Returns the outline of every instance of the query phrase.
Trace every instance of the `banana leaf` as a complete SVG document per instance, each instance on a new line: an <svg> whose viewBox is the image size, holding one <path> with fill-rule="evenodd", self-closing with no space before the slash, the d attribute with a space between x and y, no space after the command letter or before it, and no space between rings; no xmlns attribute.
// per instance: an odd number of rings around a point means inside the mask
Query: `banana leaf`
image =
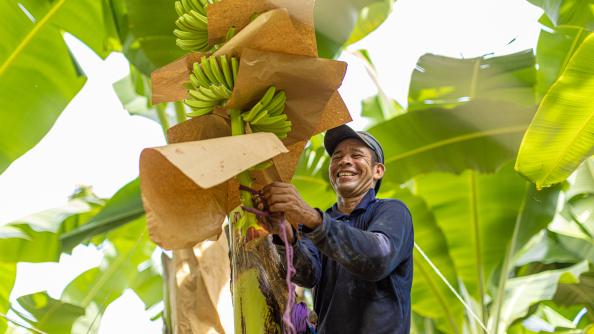
<svg viewBox="0 0 594 334"><path fill-rule="evenodd" d="M565 180L583 161L594 153L594 101L591 97L594 93L594 61L594 34L590 34L584 41L571 58L563 73L547 93L544 98L522 141L515 168L520 173L536 184L538 188L547 187Z"/></svg>
<svg viewBox="0 0 594 334"><path fill-rule="evenodd" d="M527 50L518 53L496 57L483 57L464 59L453 58L428 54L422 56L418 61L413 73L409 89L408 106L409 111L440 107L450 108L465 102L480 99L487 99L499 101L506 101L529 106L535 104L534 88L536 81L535 59L532 50Z"/></svg>
<svg viewBox="0 0 594 334"><path fill-rule="evenodd" d="M560 283L553 298L554 302L560 305L568 306L575 305L584 305L588 307L590 312L594 312L594 271L590 270L581 274L578 279L578 282L573 284L565 283Z"/></svg>
<svg viewBox="0 0 594 334"><path fill-rule="evenodd" d="M12 263L0 262L0 272L2 273L0 276L0 313L6 314L9 308L10 303L9 299L11 291L13 287L16 277L16 263ZM0 332L3 333L6 331L7 325L7 320L0 316Z"/></svg>
<svg viewBox="0 0 594 334"><path fill-rule="evenodd" d="M67 204L59 208L47 210L41 212L18 220L6 226L11 228L12 232L0 234L0 262L57 262L60 256L61 250L59 238L61 233L68 226L76 226L89 218L88 214L96 214L100 206L96 204L88 202L79 198L72 200Z"/></svg>
<svg viewBox="0 0 594 334"><path fill-rule="evenodd" d="M16 298L18 303L28 314L16 309L12 310L24 319L33 327L44 332L51 333L70 333L73 325L77 318L82 317L85 313L84 308L52 298L44 291Z"/></svg>
<svg viewBox="0 0 594 334"><path fill-rule="evenodd" d="M565 192L567 200L571 202L574 199L579 199L594 196L594 157L591 157L583 162L580 166L575 173L575 178L570 180L569 181L571 185Z"/></svg>
<svg viewBox="0 0 594 334"><path fill-rule="evenodd" d="M110 0L114 20L116 24L118 33L123 45L123 52L130 63L147 76L156 69L163 66L184 55L186 52L177 47L175 43L176 38L173 34L177 17L174 7L174 1L166 0L143 1L139 0Z"/></svg>
<svg viewBox="0 0 594 334"><path fill-rule="evenodd" d="M456 269L452 260L444 234L436 222L433 214L421 198L413 195L407 191L402 190L387 194L386 197L395 198L403 201L409 208L413 217L414 230L416 243L419 248L415 247L413 258L415 274L411 293L412 307L413 311L424 317L433 319L438 327L446 333L461 333L464 313L463 306L442 280L420 252L421 250L439 270L451 285L458 290ZM399 189L396 185L383 184L382 186L393 189Z"/></svg>
<svg viewBox="0 0 594 334"><path fill-rule="evenodd" d="M470 295L482 305L486 305L484 298L487 292L487 283L506 254L507 246L512 236L514 228L528 185L508 165L496 174L490 175L482 175L472 171L467 171L458 176L440 173L434 173L416 177L414 181L415 193L425 200L437 219L437 224L444 232L452 259L455 265L456 271Z"/></svg>
<svg viewBox="0 0 594 334"><path fill-rule="evenodd" d="M320 57L330 58L334 58L338 57L343 48L363 38L381 25L389 15L392 9L393 0L317 0L315 6L314 13L318 53Z"/></svg>
<svg viewBox="0 0 594 334"><path fill-rule="evenodd" d="M494 172L515 156L522 136L532 117L534 108L501 102L478 100L458 106L453 110L437 109L430 109L411 112L398 116L371 128L369 130L383 145L385 156L386 174L385 179L397 183L401 183L419 174L437 171L460 173L467 169L477 170L483 172Z"/></svg>
<svg viewBox="0 0 594 334"><path fill-rule="evenodd" d="M551 23L545 13L540 21L545 26L540 33L536 50L536 61L538 65L537 78L537 91L539 99L543 97L565 68L569 60L588 34L590 32L581 26L567 25L556 27Z"/></svg>
<svg viewBox="0 0 594 334"><path fill-rule="evenodd" d="M95 304L102 313L108 305L116 299L128 288L135 286L139 287L138 282L134 283L139 275L138 266L149 260L155 246L148 238L145 219L142 218L108 233L109 243L104 244L104 258L102 264L85 272L73 280L64 290L60 300L87 308L91 303Z"/></svg>
<svg viewBox="0 0 594 334"><path fill-rule="evenodd" d="M101 211L94 216L87 222L65 233L61 234L60 239L62 246L62 251L69 252L78 244L99 234L107 232L120 226L135 220L144 214L144 208L141 202L139 180L137 177L117 191L111 199L109 199Z"/></svg>
<svg viewBox="0 0 594 334"><path fill-rule="evenodd" d="M500 322L500 332L505 332L505 329L515 320L527 315L530 306L544 300L550 300L554 295L561 283L575 283L580 275L588 270L588 264L586 260L567 268L542 272L537 274L510 279L505 290L506 295L501 317Z"/></svg>
<svg viewBox="0 0 594 334"><path fill-rule="evenodd" d="M573 26L582 27L590 30L594 30L594 12L592 0L527 0L531 3L544 9L547 19L556 26Z"/></svg>
<svg viewBox="0 0 594 334"><path fill-rule="evenodd" d="M79 71L78 66L70 54L59 29L64 22L60 20L61 13L72 10L82 12L90 10L87 5L93 1L55 1L46 13L39 9L32 12L43 14L36 17L22 9L15 1L3 1L0 5L0 117L0 173L4 171L11 163L35 145L47 133L69 101L82 87L86 79Z"/></svg>

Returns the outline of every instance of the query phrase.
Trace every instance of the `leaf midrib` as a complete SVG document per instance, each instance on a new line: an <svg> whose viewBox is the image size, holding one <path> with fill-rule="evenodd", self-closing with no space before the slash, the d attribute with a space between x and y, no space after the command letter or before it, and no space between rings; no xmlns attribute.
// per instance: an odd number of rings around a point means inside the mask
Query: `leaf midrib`
<svg viewBox="0 0 594 334"><path fill-rule="evenodd" d="M59 0L55 2L45 16L40 20L35 23L33 27L12 53L8 57L6 61L0 67L0 78L4 73L12 64L17 58L20 54L30 43L33 39L39 32L59 10L66 1L67 0Z"/></svg>
<svg viewBox="0 0 594 334"><path fill-rule="evenodd" d="M406 152L393 156L386 160L386 163L391 163L411 156L435 149L445 146L461 142L489 136L517 132L521 132L526 131L527 125L500 128L484 131L480 131L462 135L453 137L416 148Z"/></svg>

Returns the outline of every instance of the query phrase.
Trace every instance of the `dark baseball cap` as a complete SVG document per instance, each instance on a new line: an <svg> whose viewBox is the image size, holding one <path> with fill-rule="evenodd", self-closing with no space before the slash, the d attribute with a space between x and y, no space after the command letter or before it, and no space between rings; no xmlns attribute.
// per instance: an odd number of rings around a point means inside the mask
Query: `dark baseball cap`
<svg viewBox="0 0 594 334"><path fill-rule="evenodd" d="M324 146L328 154L331 156L339 143L346 139L354 138L355 139L359 139L375 153L379 162L383 164L384 162L384 155L383 150L379 142L370 133L363 131L356 131L346 125L342 125L327 131L324 137ZM381 185L381 179L376 182L375 189L375 193L377 194Z"/></svg>

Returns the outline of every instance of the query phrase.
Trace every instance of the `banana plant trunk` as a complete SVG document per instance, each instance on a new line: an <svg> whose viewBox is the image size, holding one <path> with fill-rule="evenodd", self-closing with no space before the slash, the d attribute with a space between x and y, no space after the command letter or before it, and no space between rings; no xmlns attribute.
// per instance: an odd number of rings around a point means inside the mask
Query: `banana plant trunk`
<svg viewBox="0 0 594 334"><path fill-rule="evenodd" d="M281 265L280 258L269 238L260 238L246 242L247 233L249 228L261 229L255 216L242 210L236 210L229 216L229 233L231 241L232 288L235 330L235 334L272 334L281 333L282 323L282 316L287 296L287 288L280 269ZM232 136L245 134L245 125L238 110L230 110ZM252 180L248 170L238 176L239 183L248 187L252 187ZM242 205L249 207L253 206L251 194L245 191L241 191L241 197Z"/></svg>

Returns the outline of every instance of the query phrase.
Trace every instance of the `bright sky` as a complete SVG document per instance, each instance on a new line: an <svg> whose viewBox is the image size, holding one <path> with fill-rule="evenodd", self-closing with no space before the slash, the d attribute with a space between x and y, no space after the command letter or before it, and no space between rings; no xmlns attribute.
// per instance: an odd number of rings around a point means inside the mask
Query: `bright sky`
<svg viewBox="0 0 594 334"><path fill-rule="evenodd" d="M103 61L76 39L67 38L68 43L77 59L88 76L88 83L62 114L48 135L34 148L11 165L0 177L0 225L32 213L64 204L77 185L92 185L98 196L109 197L123 185L138 175L138 160L140 152L144 147L159 146L165 143L160 126L152 121L141 117L131 116L123 109L112 88L112 84L128 73L128 63L121 54L113 54ZM379 72L380 83L388 95L405 105L410 77L418 58L426 53L469 58L492 53L505 54L535 47L540 29L537 21L543 11L524 0L500 0L496 1L476 0L398 0L393 13L379 29L362 41L352 46L350 50L367 49ZM67 257L61 264L19 265L19 278L11 298L47 289L53 297L58 297L67 282L81 272L98 263L100 256L94 250L78 249L73 258ZM102 333L129 333L132 327L138 333L161 333L160 322L150 322L139 299L132 293L128 293L108 308L102 323ZM345 52L340 59L349 62L347 74L340 91L355 119L354 126L361 129L366 122L358 117L361 100L376 93L376 89L359 60ZM48 278L42 281L26 277L39 277L40 272Z"/></svg>

